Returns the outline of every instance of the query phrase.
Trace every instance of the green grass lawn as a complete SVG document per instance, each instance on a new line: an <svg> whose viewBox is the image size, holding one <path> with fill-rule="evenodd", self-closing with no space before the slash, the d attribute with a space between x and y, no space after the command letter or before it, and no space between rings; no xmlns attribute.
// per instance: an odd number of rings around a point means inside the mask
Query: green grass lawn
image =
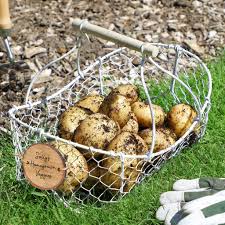
<svg viewBox="0 0 225 225"><path fill-rule="evenodd" d="M16 181L15 172L15 164L12 145L10 139L1 135L0 138L0 224L21 225L30 224L40 225L63 224L67 225L112 224L126 224L133 225L152 224L157 225L161 224L155 218L155 212L159 206L159 199L160 193L170 190L174 181L181 178L192 178L204 176L225 177L225 51L222 56L215 61L208 64L210 70L213 76L213 85L212 106L209 117L209 121L206 134L200 143L198 143L167 163L162 169L137 187L129 194L119 202L114 204L105 204L98 208L93 206L77 207L77 210L72 211L64 207L63 204L53 198L52 195L46 192L40 192L31 187L27 184Z"/></svg>

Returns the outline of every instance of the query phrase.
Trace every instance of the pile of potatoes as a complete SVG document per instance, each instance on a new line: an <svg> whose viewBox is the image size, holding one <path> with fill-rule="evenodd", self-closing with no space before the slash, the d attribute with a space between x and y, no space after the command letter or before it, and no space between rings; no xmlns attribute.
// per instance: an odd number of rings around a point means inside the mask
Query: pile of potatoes
<svg viewBox="0 0 225 225"><path fill-rule="evenodd" d="M114 89L105 97L98 95L89 95L79 101L62 113L59 118L59 136L67 140L73 141L83 145L89 146L107 151L122 152L131 155L141 155L145 154L149 151L152 141L152 120L149 105L139 99L136 86L129 84L123 84ZM120 190L122 185L123 191L128 192L135 184L142 171L143 163L140 159L124 158L124 170L122 170L121 157L113 157L102 153L98 153L75 148L66 144L57 144L57 142L51 143L61 152L66 156L67 162L67 175L64 182L58 189L65 193L70 193L82 183L82 187L89 189L100 184L101 188L109 188L112 190ZM153 105L155 125L156 125L156 137L155 141L154 152L158 152L167 148L175 143L177 139L183 135L191 125L197 114L191 106L184 104L179 104L172 107L170 111L166 114L163 108L158 105Z"/></svg>

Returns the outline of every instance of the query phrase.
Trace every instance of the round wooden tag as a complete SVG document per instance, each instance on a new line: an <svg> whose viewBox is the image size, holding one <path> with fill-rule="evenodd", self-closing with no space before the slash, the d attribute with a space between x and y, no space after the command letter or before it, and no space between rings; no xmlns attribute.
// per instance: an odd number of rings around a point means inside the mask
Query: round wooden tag
<svg viewBox="0 0 225 225"><path fill-rule="evenodd" d="M27 179L31 184L33 186L38 188L42 190L49 190L56 189L62 184L64 180L66 175L65 167L65 162L62 156L59 151L52 146L47 144L34 144L28 148L25 152L23 156L22 162L23 164L24 174Z"/></svg>

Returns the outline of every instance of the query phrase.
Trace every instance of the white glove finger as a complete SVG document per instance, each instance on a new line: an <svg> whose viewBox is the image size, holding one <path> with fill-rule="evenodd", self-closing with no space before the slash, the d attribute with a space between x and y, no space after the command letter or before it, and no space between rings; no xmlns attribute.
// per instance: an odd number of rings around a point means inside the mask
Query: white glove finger
<svg viewBox="0 0 225 225"><path fill-rule="evenodd" d="M184 200L184 192L182 191L170 191L168 192L162 193L160 197L160 201L161 205L170 204L168 203L183 202Z"/></svg>
<svg viewBox="0 0 225 225"><path fill-rule="evenodd" d="M168 191L170 192L166 192L162 194L161 193L160 200L161 205L172 203L179 202L184 202L192 200L193 199L185 199L186 192L182 191ZM193 192L200 192L206 190L204 189L192 189L194 190L190 190L192 191L188 193L188 197L192 195L190 194Z"/></svg>
<svg viewBox="0 0 225 225"><path fill-rule="evenodd" d="M170 203L172 204L168 204L160 206L156 213L156 218L161 221L165 221L166 217L167 219L167 215L170 211L170 215L172 212L173 214L171 218L179 211L180 211L182 206L181 203Z"/></svg>
<svg viewBox="0 0 225 225"><path fill-rule="evenodd" d="M198 189L200 188L199 185L199 179L195 179L189 180L186 179L182 179L177 181L173 184L173 190L178 191L182 191L194 189Z"/></svg>

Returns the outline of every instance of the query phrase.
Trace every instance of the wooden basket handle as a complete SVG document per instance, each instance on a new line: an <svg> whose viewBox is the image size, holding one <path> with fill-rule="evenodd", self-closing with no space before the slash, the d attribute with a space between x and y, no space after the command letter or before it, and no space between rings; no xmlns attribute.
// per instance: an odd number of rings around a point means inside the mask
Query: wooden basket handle
<svg viewBox="0 0 225 225"><path fill-rule="evenodd" d="M0 29L6 30L11 29L12 25L10 18L9 7L9 5L8 0L0 0Z"/></svg>

